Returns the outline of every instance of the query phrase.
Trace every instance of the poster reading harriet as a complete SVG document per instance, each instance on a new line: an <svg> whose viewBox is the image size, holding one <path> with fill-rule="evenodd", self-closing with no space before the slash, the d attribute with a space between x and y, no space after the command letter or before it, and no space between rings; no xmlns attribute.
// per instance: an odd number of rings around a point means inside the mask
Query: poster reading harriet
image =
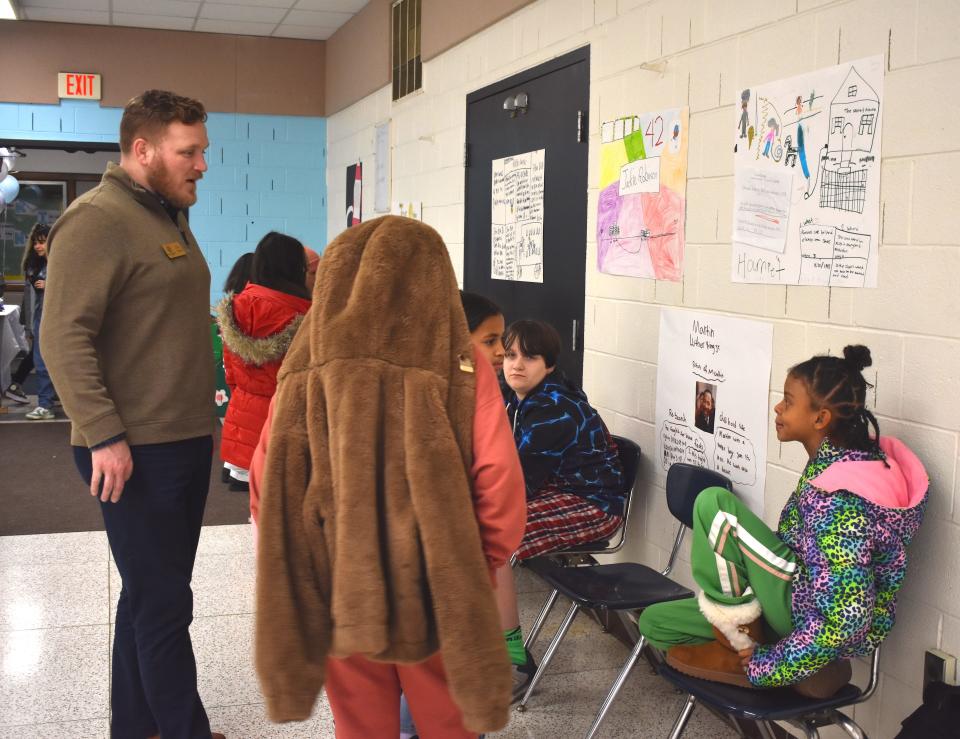
<svg viewBox="0 0 960 739"><path fill-rule="evenodd" d="M661 315L658 361L656 413L657 460L665 472L674 462L684 462L719 471L732 481L735 492L758 515L763 516L767 437L770 423L769 394L773 333L771 324L694 311L663 309Z"/></svg>

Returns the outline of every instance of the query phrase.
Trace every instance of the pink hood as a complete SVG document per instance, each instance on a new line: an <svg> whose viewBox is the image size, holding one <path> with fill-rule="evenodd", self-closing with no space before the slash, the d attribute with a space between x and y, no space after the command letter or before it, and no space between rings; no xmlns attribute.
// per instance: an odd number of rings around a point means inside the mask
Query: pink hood
<svg viewBox="0 0 960 739"><path fill-rule="evenodd" d="M810 484L831 493L840 490L846 490L882 507L893 509L910 509L922 501L929 486L929 479L922 463L904 443L895 438L881 436L878 444L886 456L889 467L885 466L882 461L839 461L832 464L821 474L810 480Z"/></svg>

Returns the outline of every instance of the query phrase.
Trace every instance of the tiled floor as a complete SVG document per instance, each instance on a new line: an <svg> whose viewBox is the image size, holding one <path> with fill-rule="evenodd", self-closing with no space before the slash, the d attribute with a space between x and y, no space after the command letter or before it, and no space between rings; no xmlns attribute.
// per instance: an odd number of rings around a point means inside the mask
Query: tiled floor
<svg viewBox="0 0 960 739"><path fill-rule="evenodd" d="M92 739L108 736L109 647L113 607L120 583L103 532L0 537L0 739ZM191 631L197 656L201 693L214 727L233 739L305 737L316 739L335 736L327 702L321 697L311 721L290 725L272 725L266 719L250 655L253 602L253 556L249 526L224 526L204 528L194 576L195 618ZM512 712L510 726L494 736L504 739L576 739L584 734L627 653L625 648L584 616L577 620L525 713ZM641 663L632 675L611 712L600 735L605 738L666 736L683 699ZM684 736L731 739L736 733L706 711L698 710ZM520 572L522 623L530 625L544 595L538 582ZM541 653L566 608L559 602L534 652Z"/></svg>

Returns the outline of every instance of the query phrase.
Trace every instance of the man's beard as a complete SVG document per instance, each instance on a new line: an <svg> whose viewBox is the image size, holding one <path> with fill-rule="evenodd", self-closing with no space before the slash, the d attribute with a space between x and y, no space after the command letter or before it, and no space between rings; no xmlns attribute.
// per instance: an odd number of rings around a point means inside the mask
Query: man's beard
<svg viewBox="0 0 960 739"><path fill-rule="evenodd" d="M176 180L162 159L158 159L153 167L147 170L146 177L149 188L173 206L179 209L187 208L196 202L195 196L181 196L176 193Z"/></svg>

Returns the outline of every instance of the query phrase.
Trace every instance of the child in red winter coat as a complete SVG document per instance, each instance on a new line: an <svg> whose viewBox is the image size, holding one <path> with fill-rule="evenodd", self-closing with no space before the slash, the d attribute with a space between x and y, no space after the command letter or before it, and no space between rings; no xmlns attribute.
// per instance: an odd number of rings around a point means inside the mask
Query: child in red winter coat
<svg viewBox="0 0 960 739"><path fill-rule="evenodd" d="M306 287L307 259L303 246L297 239L271 231L259 243L254 254L251 280L239 294L227 294L217 307L217 316L224 345L224 368L231 399L224 422L221 446L221 456L233 480L231 489L246 490L250 464L276 385L277 372L303 318L310 306L310 297Z"/></svg>

